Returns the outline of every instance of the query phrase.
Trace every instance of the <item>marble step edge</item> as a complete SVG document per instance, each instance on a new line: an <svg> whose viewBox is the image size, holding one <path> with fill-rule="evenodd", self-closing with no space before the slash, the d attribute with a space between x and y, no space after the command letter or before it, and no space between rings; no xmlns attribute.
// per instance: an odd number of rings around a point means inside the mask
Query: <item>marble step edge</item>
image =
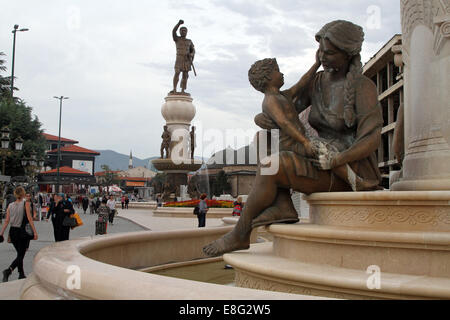
<svg viewBox="0 0 450 320"><path fill-rule="evenodd" d="M340 268L327 265L310 264L275 256L273 252L272 243L253 244L249 250L235 252L224 255L224 261L228 264L232 265L236 272L242 272L267 280L279 283L286 283L314 288L319 287L326 290L338 290L343 293L352 292L363 296L415 299L450 299L450 278L407 275L381 272L380 289L369 289L367 284L370 276L366 270Z"/></svg>
<svg viewBox="0 0 450 320"><path fill-rule="evenodd" d="M296 241L312 241L338 243L349 242L353 244L379 246L388 246L411 247L426 249L431 249L450 250L450 232L444 232L405 231L379 230L364 228L333 226L318 225L312 224L295 224L291 225L275 224L267 227L267 231L276 238L282 238Z"/></svg>
<svg viewBox="0 0 450 320"><path fill-rule="evenodd" d="M406 201L415 201L432 202L434 201L443 202L450 206L450 191L373 191L371 192L341 192L319 193L314 193L310 195L303 195L302 198L310 203L318 203L322 202L335 201L339 202L344 201L359 201L363 202L372 201L377 201L381 205L385 205L386 202ZM404 203L408 206L408 202Z"/></svg>

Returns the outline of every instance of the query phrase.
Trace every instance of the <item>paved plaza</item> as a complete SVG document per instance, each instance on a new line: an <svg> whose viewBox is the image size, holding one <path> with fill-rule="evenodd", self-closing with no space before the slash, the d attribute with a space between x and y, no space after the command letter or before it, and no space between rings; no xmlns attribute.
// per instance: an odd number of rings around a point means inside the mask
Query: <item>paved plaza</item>
<svg viewBox="0 0 450 320"><path fill-rule="evenodd" d="M130 209L126 210L118 209L118 215L114 218L114 225L108 224L108 234L112 234L145 231L166 231L197 228L197 219L194 215L192 218L173 218L153 217L153 210L145 209ZM53 227L51 221L39 221L35 222L39 237L37 241L31 241L29 250L26 254L24 261L24 269L27 276L31 273L34 256L44 247L54 244ZM70 232L70 240L85 237L90 237L95 235L95 221L98 215L83 214L83 209L75 207L75 209L80 215L83 221L84 225L76 228ZM16 281L19 276L16 269L11 276L8 283L0 284L0 300L9 299L17 299L21 285L24 280ZM0 244L0 271L6 269L16 257L16 252L12 244L5 242ZM207 219L207 227L217 227L222 225L222 219ZM4 234L6 239L9 229ZM12 295L17 291L16 296Z"/></svg>

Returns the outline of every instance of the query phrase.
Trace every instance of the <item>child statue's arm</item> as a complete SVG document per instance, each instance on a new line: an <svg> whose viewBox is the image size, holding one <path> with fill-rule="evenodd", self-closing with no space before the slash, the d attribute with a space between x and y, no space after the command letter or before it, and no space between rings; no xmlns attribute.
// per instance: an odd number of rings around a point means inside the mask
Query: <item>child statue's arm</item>
<svg viewBox="0 0 450 320"><path fill-rule="evenodd" d="M307 150L311 150L311 145L309 139L306 138L303 132L300 131L296 124L287 117L282 105L279 99L275 96L266 96L263 105L263 109L266 114L273 120L284 133L290 136L298 142L303 144Z"/></svg>
<svg viewBox="0 0 450 320"><path fill-rule="evenodd" d="M318 55L318 51L316 54L316 61L314 65L310 68L308 72L304 75L302 77L294 86L287 90L289 95L292 97L299 96L305 89L309 87L309 85L314 78L316 73L319 68L321 64Z"/></svg>

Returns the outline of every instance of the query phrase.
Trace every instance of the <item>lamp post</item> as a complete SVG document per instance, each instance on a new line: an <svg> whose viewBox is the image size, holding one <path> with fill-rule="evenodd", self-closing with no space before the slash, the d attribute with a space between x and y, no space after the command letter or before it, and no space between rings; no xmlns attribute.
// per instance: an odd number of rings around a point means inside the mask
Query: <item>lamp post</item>
<svg viewBox="0 0 450 320"><path fill-rule="evenodd" d="M61 135L61 125L62 105L62 101L66 99L69 99L69 97L60 96L62 97L60 97L54 96L54 98L60 100L60 105L59 124L59 129L58 142L57 169L57 192L59 192L60 180L60 153Z"/></svg>
<svg viewBox="0 0 450 320"><path fill-rule="evenodd" d="M14 148L15 146L15 150L10 150L10 130L8 127L4 127L1 131L1 143L0 154L2 158L2 175L6 175L6 170L5 166L7 157L12 155L13 152L16 151L18 152L22 150L23 146L23 141L24 140L19 137L14 141L15 143Z"/></svg>
<svg viewBox="0 0 450 320"><path fill-rule="evenodd" d="M21 29L17 29L19 28L19 25L15 24L17 25L14 25L14 28L12 32L13 34L13 51L12 60L12 64L11 87L11 98L13 98L14 82L14 76L15 58L15 51L16 35L17 31L22 32L28 31L30 29L25 28Z"/></svg>

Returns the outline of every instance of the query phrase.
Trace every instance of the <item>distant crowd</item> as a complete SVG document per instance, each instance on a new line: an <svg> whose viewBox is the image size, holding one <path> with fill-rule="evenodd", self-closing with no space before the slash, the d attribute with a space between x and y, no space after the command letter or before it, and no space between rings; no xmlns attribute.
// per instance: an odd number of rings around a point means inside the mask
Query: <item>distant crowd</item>
<svg viewBox="0 0 450 320"><path fill-rule="evenodd" d="M33 221L49 220L50 218L53 225L55 242L69 240L70 230L83 225L82 219L75 210L75 207L82 208L83 213L98 214L98 218L95 222L95 235L102 235L107 233L107 229L108 223L114 224L114 218L117 213L116 206L116 198L112 195L87 196L79 195L72 196L62 193L50 194L38 193L34 197L29 193L27 193L23 187L19 186L14 190L14 194L8 195L5 199L3 205L6 209L0 233L0 243L7 239L7 243L12 243L17 253L17 256L8 268L3 271L3 282L7 282L13 271L17 269L19 273L19 279L26 278L23 267L23 259L29 247L30 241L38 239L38 234ZM127 209L130 199L127 194L120 197L122 209ZM4 235L9 225L9 231L6 238Z"/></svg>

